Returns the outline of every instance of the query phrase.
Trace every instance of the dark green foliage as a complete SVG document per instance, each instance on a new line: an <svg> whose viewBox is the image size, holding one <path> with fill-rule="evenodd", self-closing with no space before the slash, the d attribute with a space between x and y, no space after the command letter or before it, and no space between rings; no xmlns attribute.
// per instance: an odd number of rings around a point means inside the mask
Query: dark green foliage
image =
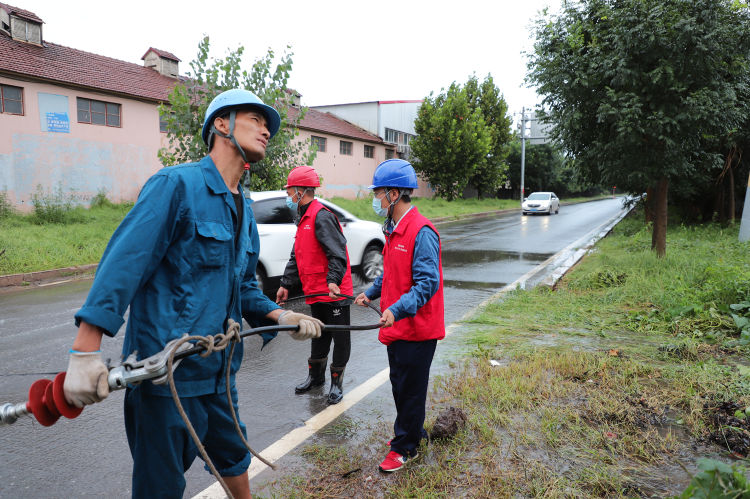
<svg viewBox="0 0 750 499"><path fill-rule="evenodd" d="M274 53L270 48L265 56L255 61L249 69L243 69L242 56L245 48L241 46L222 59L209 59L209 38L205 37L200 43L197 58L190 63L191 71L184 82L175 86L169 97L169 103L160 105L160 112L167 124L169 147L159 150L159 158L166 165L197 161L207 154L207 149L201 138L201 130L206 109L213 98L225 89L242 88L252 91L266 103L276 108L282 118L280 131L269 141L265 159L251 166L251 175L243 176L243 184L252 190L279 189L283 184L290 169L301 164L311 164L315 154L308 150L309 145L295 140L298 135L297 124L304 115L304 109L295 110L289 117L289 95L287 91L287 83L292 67L292 53L285 53L277 65L273 67Z"/></svg>
<svg viewBox="0 0 750 499"><path fill-rule="evenodd" d="M415 120L415 129L418 135L410 143L415 159L413 163L417 172L429 182L439 196L451 200L460 197L468 186L476 189L480 196L487 194L493 195L505 178L507 167L505 160L508 152L507 147L510 140L510 118L507 114L507 105L489 75L481 85L473 75L464 87L454 83L445 91L436 96L430 95L424 101Z"/></svg>
<svg viewBox="0 0 750 499"><path fill-rule="evenodd" d="M731 465L711 459L698 459L699 472L694 475L688 488L678 498L683 499L693 498L698 499L741 499L750 498L750 485L744 475L744 467L737 465Z"/></svg>
<svg viewBox="0 0 750 499"><path fill-rule="evenodd" d="M552 144L531 144L527 142L525 148L525 162L524 183L527 193L535 191L552 191L561 197L597 195L601 193L602 189L583 180L574 166L572 160L568 159ZM520 139L516 138L510 145L507 161L510 166L508 173L509 189L503 189L504 193L517 197L520 189L520 178L521 146Z"/></svg>
<svg viewBox="0 0 750 499"><path fill-rule="evenodd" d="M663 177L682 201L702 196L717 179L733 141L744 140L742 130L747 129L750 104L749 96L750 12L744 2L725 0L585 0L565 4L559 16L542 16L537 22L535 50L530 58L528 79L544 97L541 115L553 125L552 136L576 160L575 165L587 181L637 193L643 192Z"/></svg>
<svg viewBox="0 0 750 499"><path fill-rule="evenodd" d="M511 125L513 121L508 113L508 106L499 90L495 85L491 75L489 75L480 84L475 76L471 76L464 87L471 107L479 110L490 133L490 150L485 161L479 164L469 180L469 185L477 190L480 198L485 194L494 195L496 189L506 178L508 167L506 160L509 152L509 145L512 139Z"/></svg>

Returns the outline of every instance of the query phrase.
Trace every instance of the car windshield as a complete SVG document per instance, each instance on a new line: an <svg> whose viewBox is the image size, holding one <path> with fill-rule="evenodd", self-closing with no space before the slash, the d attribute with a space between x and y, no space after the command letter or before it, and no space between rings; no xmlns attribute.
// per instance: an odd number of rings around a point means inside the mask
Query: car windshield
<svg viewBox="0 0 750 499"><path fill-rule="evenodd" d="M526 199L531 200L549 200L550 198L550 194L548 193L533 193Z"/></svg>

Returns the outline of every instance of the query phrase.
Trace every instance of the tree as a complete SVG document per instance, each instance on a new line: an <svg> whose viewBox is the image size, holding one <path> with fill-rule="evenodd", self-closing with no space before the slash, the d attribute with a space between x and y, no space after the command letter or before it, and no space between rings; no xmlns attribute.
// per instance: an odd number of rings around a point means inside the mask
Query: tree
<svg viewBox="0 0 750 499"><path fill-rule="evenodd" d="M489 74L481 84L473 74L463 87L454 82L447 90L435 97L431 94L424 101L415 120L415 129L418 136L409 143L415 158L414 167L429 182L439 195L451 199L461 196L468 185L477 190L480 197L488 193L494 195L500 185L506 179L508 147L512 137L510 117L507 113L507 104Z"/></svg>
<svg viewBox="0 0 750 499"><path fill-rule="evenodd" d="M509 146L512 139L512 133L511 128L512 120L508 112L508 106L499 90L495 85L492 76L488 75L480 85L475 75L471 77L464 87L471 107L480 111L491 136L491 146L487 160L478 166L469 180L469 184L476 188L481 199L483 193L489 193L494 194L499 186L506 178L508 167L506 160L509 152Z"/></svg>
<svg viewBox="0 0 750 499"><path fill-rule="evenodd" d="M721 163L721 158L701 146L705 138L726 136L742 122L742 107L737 105L739 92L745 83L750 51L750 17L747 9L730 0L585 0L566 4L558 16L543 15L536 21L534 53L530 55L528 79L544 97L540 113L552 127L552 136L576 161L577 166L588 181L640 193L648 188L653 195L654 222L651 247L661 256L665 255L668 193L670 182L689 182L700 168Z"/></svg>
<svg viewBox="0 0 750 499"><path fill-rule="evenodd" d="M587 184L579 179L576 170L571 166L573 162L569 160L550 143L542 144L532 144L526 143L525 160L524 184L528 191L554 191L558 196L565 197L573 195L589 195L601 192L601 187ZM509 188L502 191L510 197L517 197L520 190L520 177L521 147L520 138L516 138L510 145L510 150L507 160L510 166L508 176Z"/></svg>
<svg viewBox="0 0 750 499"><path fill-rule="evenodd" d="M287 83L292 67L292 53L285 53L277 65L273 67L274 53L270 48L265 56L255 61L249 69L242 69L242 56L245 48L241 46L222 59L209 59L210 42L208 37L204 37L199 44L198 55L190 64L191 70L184 82L175 86L169 96L169 103L160 104L159 111L166 123L169 146L159 151L159 158L165 166L200 160L209 152L201 137L201 130L206 109L213 98L225 89L240 88L250 90L266 103L276 108L281 117L281 129L268 143L265 159L251 166L252 175L244 175L242 184L251 190L269 190L281 188L291 168L300 164L310 164L314 158L314 152L309 152L309 144L294 139L299 135L297 125L304 115L304 109L293 113L293 118L289 116L289 94L287 90Z"/></svg>
<svg viewBox="0 0 750 499"><path fill-rule="evenodd" d="M413 165L416 171L431 184L438 196L451 200L460 197L472 177L477 170L484 167L492 147L492 131L486 126L480 110L471 107L466 91L454 82L447 91L435 97L431 94L424 101L419 110L415 125L417 135L410 143L415 159Z"/></svg>

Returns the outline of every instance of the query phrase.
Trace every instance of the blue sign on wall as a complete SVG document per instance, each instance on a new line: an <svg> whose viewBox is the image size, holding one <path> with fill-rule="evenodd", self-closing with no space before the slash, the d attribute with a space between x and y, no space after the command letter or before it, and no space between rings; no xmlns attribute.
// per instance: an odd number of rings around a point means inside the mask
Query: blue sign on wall
<svg viewBox="0 0 750 499"><path fill-rule="evenodd" d="M67 113L46 112L47 124L47 132L70 133L70 125Z"/></svg>
<svg viewBox="0 0 750 499"><path fill-rule="evenodd" d="M69 109L68 104L68 97L63 95L51 94L39 92L38 97L40 124L40 128L42 132L70 133Z"/></svg>

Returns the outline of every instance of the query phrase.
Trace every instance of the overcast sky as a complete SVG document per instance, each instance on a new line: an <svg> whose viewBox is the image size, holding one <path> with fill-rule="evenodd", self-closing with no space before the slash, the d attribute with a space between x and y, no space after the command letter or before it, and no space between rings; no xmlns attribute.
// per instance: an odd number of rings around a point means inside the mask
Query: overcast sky
<svg viewBox="0 0 750 499"><path fill-rule="evenodd" d="M560 0L524 0L516 1L458 0L449 2L414 0L382 0L377 2L339 1L252 1L134 0L126 2L113 2L98 0L2 0L32 12L44 20L43 35L47 41L139 64L149 46L171 52L181 59L180 72L184 74L197 53L197 46L203 34L210 36L213 55L224 56L229 49L244 45L247 63L265 54L269 47L281 54L289 44L293 53L293 68L289 85L301 93L304 106L379 100L401 100L422 99L431 92L437 93L454 81L462 83L474 72L481 81L489 72L505 97L511 112L520 112L522 106L534 106L539 100L534 90L524 87L527 57L521 52L531 50L530 25L544 7L556 8Z"/></svg>

